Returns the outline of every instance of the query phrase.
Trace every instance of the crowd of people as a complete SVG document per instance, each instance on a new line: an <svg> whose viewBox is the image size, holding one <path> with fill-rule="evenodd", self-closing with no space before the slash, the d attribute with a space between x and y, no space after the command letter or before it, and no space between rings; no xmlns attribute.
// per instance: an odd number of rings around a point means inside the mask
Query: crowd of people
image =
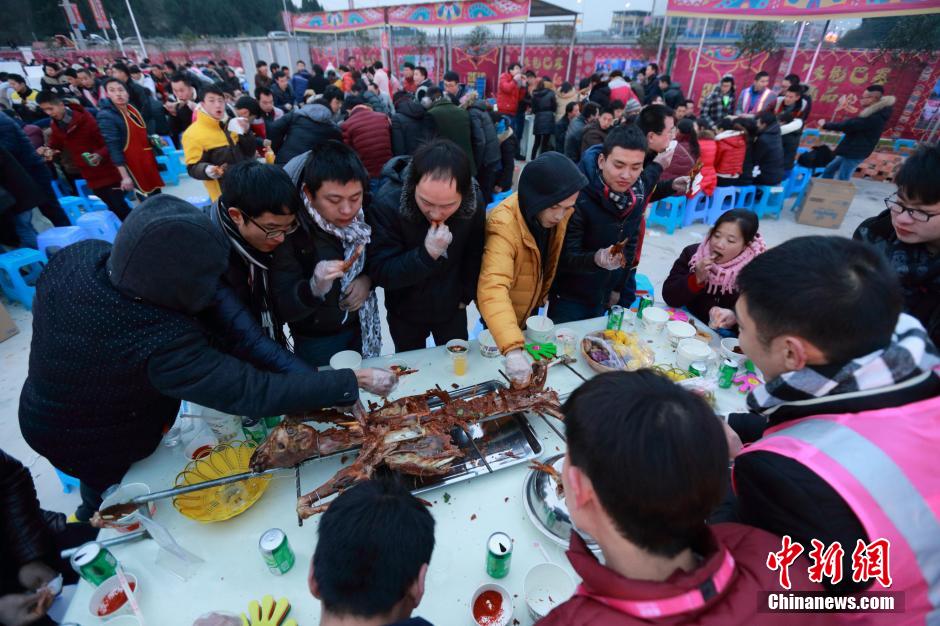
<svg viewBox="0 0 940 626"><path fill-rule="evenodd" d="M95 240L70 245L52 256L36 287L29 371L20 399L19 423L27 444L82 484L78 522L91 519L108 487L121 481L131 464L152 454L185 400L231 414L261 416L357 404L360 389L387 397L398 377L386 369L322 370L337 351L352 349L367 357L381 354L383 312L397 352L468 337L467 307L474 302L505 360L505 373L514 384L526 385L532 373L523 335L526 319L548 302L555 323L592 318L634 302L648 204L669 195L712 192L718 185L777 185L786 177L812 104L806 87L792 74L778 95L762 71L739 97L729 76L706 98L699 115L678 84L651 64L629 83L620 71L559 87L514 63L499 77L495 109L449 71L434 85L423 67L404 66L400 78L378 62L359 70L352 58L335 70L257 64L253 90L229 65L112 64L108 73L48 65L38 94L6 74L10 107L0 114L1 186L20 204L56 215L51 181L83 178L124 222L113 245ZM932 175L940 168L940 147L924 147L905 161L884 212L861 223L854 240L803 236L768 250L753 211L731 210L719 218L702 241L683 249L662 289L667 304L686 308L716 331L734 335L768 382L748 394L748 412L720 421L702 400L652 372L606 374L585 383L564 404L568 447L562 480L572 518L602 547L602 564L575 533L568 556L584 582L580 593L546 617L545 624L647 623L643 605L660 600L670 623L788 623L785 615L758 614L757 591L777 588L766 561L783 534L803 543L840 541L847 572L852 568L852 546L887 538L909 557L893 561L895 588L908 593L906 610L920 617L929 613L932 570L919 564L938 558L937 514L929 508L940 489L928 468L939 436L940 292L940 189ZM308 582L328 618L347 624L414 624L434 543L434 519L400 484L370 481L340 494L323 517ZM0 487L17 531L33 533L29 551L6 541L0 623L29 624L45 613L44 599L30 593L57 565L50 556L70 524L42 514L17 462L4 457ZM863 150L873 148L893 101L875 84L866 90L858 118L822 124L846 133L826 174L841 176ZM189 175L203 181L212 204L206 211L164 192L154 155L163 129L183 151ZM529 110L533 115L532 157L515 180L520 139ZM871 585L848 580L826 588L833 594L860 593ZM900 500L877 473L909 481ZM824 586L792 572L795 589L823 591ZM18 207L11 232L31 244ZM131 209L124 193L133 191L142 202ZM40 146L26 135L39 127ZM912 515L931 524L905 525Z"/></svg>

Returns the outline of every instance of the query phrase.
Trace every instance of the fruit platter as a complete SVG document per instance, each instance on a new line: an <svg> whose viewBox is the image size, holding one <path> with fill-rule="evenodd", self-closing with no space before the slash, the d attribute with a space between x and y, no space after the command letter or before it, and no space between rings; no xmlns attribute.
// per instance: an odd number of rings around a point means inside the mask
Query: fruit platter
<svg viewBox="0 0 940 626"><path fill-rule="evenodd" d="M635 333L628 332L621 330L604 330L590 333L584 336L581 343L582 351L589 366L596 371L602 373L614 371L634 371L639 369L651 367L656 359L653 351L642 343Z"/></svg>

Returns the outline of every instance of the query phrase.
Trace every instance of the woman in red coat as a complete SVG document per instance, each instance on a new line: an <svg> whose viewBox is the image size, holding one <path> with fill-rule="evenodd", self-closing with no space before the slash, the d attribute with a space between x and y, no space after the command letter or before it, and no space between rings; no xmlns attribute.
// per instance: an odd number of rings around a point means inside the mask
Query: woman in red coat
<svg viewBox="0 0 940 626"><path fill-rule="evenodd" d="M717 178L715 165L717 153L717 144L714 137L714 133L707 129L703 129L698 133L699 155L699 161L701 165L699 173L700 177L699 188L706 196L712 196L717 185Z"/></svg>
<svg viewBox="0 0 940 626"><path fill-rule="evenodd" d="M735 127L730 119L724 119L720 124L721 131L716 136L716 152L715 165L718 186L736 186L742 173L747 151L747 144L748 140L747 133L741 128Z"/></svg>
<svg viewBox="0 0 940 626"><path fill-rule="evenodd" d="M722 214L702 242L686 247L676 261L663 286L663 297L666 303L673 307L686 307L694 316L714 329L733 329L738 325L734 309L738 296L737 277L742 268L767 248L758 231L759 223L755 212L743 209L733 209Z"/></svg>

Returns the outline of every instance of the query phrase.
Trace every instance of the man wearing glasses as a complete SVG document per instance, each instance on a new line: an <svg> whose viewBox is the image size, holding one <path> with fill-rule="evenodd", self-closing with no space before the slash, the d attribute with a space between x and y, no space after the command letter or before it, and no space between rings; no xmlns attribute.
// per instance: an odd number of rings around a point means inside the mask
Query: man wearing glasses
<svg viewBox="0 0 940 626"><path fill-rule="evenodd" d="M940 184L935 177L940 169L940 147L925 145L906 160L896 176L897 193L885 199L887 209L880 214L862 222L854 234L854 238L870 243L885 255L899 276L904 293L904 310L919 319L935 344L940 345Z"/></svg>

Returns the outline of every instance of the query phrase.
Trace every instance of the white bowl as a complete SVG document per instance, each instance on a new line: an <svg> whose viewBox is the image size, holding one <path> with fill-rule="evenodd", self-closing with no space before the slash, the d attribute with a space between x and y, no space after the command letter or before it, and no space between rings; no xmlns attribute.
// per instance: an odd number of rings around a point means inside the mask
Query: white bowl
<svg viewBox="0 0 940 626"><path fill-rule="evenodd" d="M539 316L533 316L526 319L527 337L531 343L539 344L552 342L554 338L554 323L550 318Z"/></svg>
<svg viewBox="0 0 940 626"><path fill-rule="evenodd" d="M712 358L714 353L710 347L697 339L684 339L679 342L677 349L677 367L683 371L687 370L692 363L700 361L708 361Z"/></svg>
<svg viewBox="0 0 940 626"><path fill-rule="evenodd" d="M125 601L120 607L108 614L103 616L99 615L97 610L106 596L113 592L123 592L121 584L117 575L115 575L105 580L96 588L91 597L88 608L90 615L93 617L110 622L111 618L121 615L132 615L133 611L129 601ZM129 584L132 584L134 596L139 599L139 592L140 588L136 576L128 572L124 572Z"/></svg>
<svg viewBox="0 0 940 626"><path fill-rule="evenodd" d="M134 498L140 496L150 494L151 490L149 486L143 483L129 483L120 486L109 495L102 500L99 510L102 510L113 505L125 503ZM121 533L128 533L138 530L142 524L136 518L139 509L114 521L105 522L105 526L116 530ZM156 507L154 502L149 502L146 508L151 519L155 513Z"/></svg>
<svg viewBox="0 0 940 626"><path fill-rule="evenodd" d="M536 621L546 616L553 609L569 599L575 592L575 583L567 572L559 566L552 563L542 563L530 569L525 578L524 585L525 601L531 617Z"/></svg>
<svg viewBox="0 0 940 626"><path fill-rule="evenodd" d="M361 365L362 361L362 357L358 352L350 350L346 350L337 353L332 356L329 362L330 367L335 370L346 369L358 369Z"/></svg>
<svg viewBox="0 0 940 626"><path fill-rule="evenodd" d="M720 344L722 356L735 362L738 367L742 366L747 359L747 355L733 351L735 347L741 347L738 339L729 337L721 340Z"/></svg>
<svg viewBox="0 0 940 626"><path fill-rule="evenodd" d="M473 615L473 608L476 601L481 594L487 591L495 591L501 594L502 598L502 614L498 622L494 624L487 622L492 626L507 626L512 620L514 606L511 594L504 588L497 584L488 583L480 586L474 593L471 600L469 610L471 624L480 624Z"/></svg>
<svg viewBox="0 0 940 626"><path fill-rule="evenodd" d="M500 356L500 351L491 333L487 328L480 332L478 337L479 349L483 357L492 358Z"/></svg>
<svg viewBox="0 0 940 626"><path fill-rule="evenodd" d="M665 310L657 307L648 307L642 310L642 321L644 328L654 333L658 333L662 331L669 319L669 315Z"/></svg>
<svg viewBox="0 0 940 626"><path fill-rule="evenodd" d="M666 323L665 327L668 337L673 348L677 347L679 341L694 337L696 333L695 327L686 322L674 320Z"/></svg>

